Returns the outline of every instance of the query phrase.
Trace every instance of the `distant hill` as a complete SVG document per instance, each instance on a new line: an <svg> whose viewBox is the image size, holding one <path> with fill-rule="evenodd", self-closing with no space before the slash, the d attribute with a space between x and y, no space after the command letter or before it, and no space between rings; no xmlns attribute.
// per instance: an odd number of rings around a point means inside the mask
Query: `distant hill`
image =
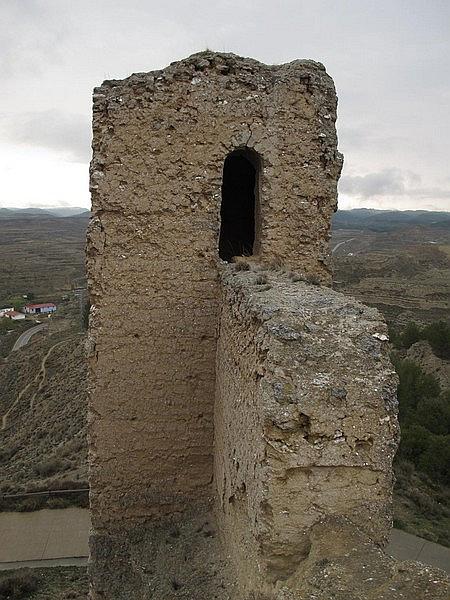
<svg viewBox="0 0 450 600"><path fill-rule="evenodd" d="M355 209L351 210L340 210L333 216L333 229L351 229L375 231L379 232L386 231L392 231L399 228L424 227L441 228L450 229L450 212L440 212L419 210L415 211L389 211L370 209Z"/></svg>
<svg viewBox="0 0 450 600"><path fill-rule="evenodd" d="M421 226L450 229L450 212L443 212L419 210L415 211L400 211L369 209L363 208L350 210L340 210L333 216L333 229L350 229L376 231L391 231L399 228ZM40 217L62 217L81 216L86 217L90 216L90 211L83 207L65 207L23 208L8 207L0 209L0 219L7 218Z"/></svg>
<svg viewBox="0 0 450 600"><path fill-rule="evenodd" d="M23 209L9 208L0 208L0 218L6 218L10 219L12 218L35 217L45 217L54 216L51 213L45 210L36 208L27 208Z"/></svg>
<svg viewBox="0 0 450 600"><path fill-rule="evenodd" d="M32 207L26 208L4 207L6 208L0 208L0 218L11 218L34 217L47 217L51 216L56 217L66 217L75 216L84 213L89 213L88 209L81 207L54 207L36 208Z"/></svg>
<svg viewBox="0 0 450 600"><path fill-rule="evenodd" d="M45 210L49 212L53 215L60 217L65 217L76 216L84 213L85 214L89 213L88 209L84 207L63 207L61 208L46 208Z"/></svg>

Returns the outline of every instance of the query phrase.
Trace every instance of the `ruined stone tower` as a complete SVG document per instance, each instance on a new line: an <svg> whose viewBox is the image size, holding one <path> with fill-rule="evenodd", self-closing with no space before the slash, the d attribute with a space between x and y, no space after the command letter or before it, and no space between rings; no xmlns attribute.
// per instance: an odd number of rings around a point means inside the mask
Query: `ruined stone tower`
<svg viewBox="0 0 450 600"><path fill-rule="evenodd" d="M306 60L273 67L229 54L203 52L156 72L136 74L122 81L107 81L94 91L93 156L91 171L93 214L88 236L88 274L92 307L90 331L90 471L93 526L91 580L93 598L280 598L295 588L300 567L311 553L314 527L330 518L342 520L375 544L384 544L389 529L392 479L391 464L397 441L395 378L387 356L386 329L377 312L332 291L328 242L331 216L336 207L336 189L342 161L336 149L336 97L333 83L321 64Z"/></svg>

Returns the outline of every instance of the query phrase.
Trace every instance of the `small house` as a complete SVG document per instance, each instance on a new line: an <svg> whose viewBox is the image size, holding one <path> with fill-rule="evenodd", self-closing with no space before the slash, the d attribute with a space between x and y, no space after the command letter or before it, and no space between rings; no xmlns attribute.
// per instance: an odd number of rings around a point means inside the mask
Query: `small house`
<svg viewBox="0 0 450 600"><path fill-rule="evenodd" d="M6 312L5 315L3 315L10 319L15 321L18 320L22 320L26 318L25 314L18 312L14 310L13 310Z"/></svg>
<svg viewBox="0 0 450 600"><path fill-rule="evenodd" d="M56 311L56 305L53 303L41 303L37 304L28 304L24 306L24 313L34 315L37 314L48 314L52 313Z"/></svg>

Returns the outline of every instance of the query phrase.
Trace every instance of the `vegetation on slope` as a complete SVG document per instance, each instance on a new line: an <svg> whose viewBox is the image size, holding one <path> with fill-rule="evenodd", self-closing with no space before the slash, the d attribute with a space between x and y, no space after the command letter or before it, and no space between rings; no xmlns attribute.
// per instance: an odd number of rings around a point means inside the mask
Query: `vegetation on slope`
<svg viewBox="0 0 450 600"><path fill-rule="evenodd" d="M39 491L87 488L87 454L86 441L87 393L86 389L87 369L84 351L84 336L78 323L61 318L61 322L55 321L48 335L42 337L10 355L7 361L0 365L0 389L4 390L0 397L0 438L1 442L0 461L0 509L30 510L39 508L44 504L58 507L69 503L86 504L87 494L54 494L49 501L47 496L26 496L22 498L10 498L11 495L35 493Z"/></svg>
<svg viewBox="0 0 450 600"><path fill-rule="evenodd" d="M434 322L422 327L412 320L401 333L394 330L390 331L390 340L396 349L408 349L414 344L421 340L428 341L435 355L440 358L450 360L450 324L444 321Z"/></svg>
<svg viewBox="0 0 450 600"><path fill-rule="evenodd" d="M395 463L397 481L396 485L395 522L396 526L441 544L450 545L448 534L450 523L450 389L443 389L436 378L410 359L404 357L401 350L409 348L420 340L427 339L435 354L445 360L450 354L450 329L447 323L441 322L421 327L414 323L409 324L403 331L394 335L395 346L401 351L393 354L393 362L399 377L398 395L399 405L399 418L401 429L401 440Z"/></svg>

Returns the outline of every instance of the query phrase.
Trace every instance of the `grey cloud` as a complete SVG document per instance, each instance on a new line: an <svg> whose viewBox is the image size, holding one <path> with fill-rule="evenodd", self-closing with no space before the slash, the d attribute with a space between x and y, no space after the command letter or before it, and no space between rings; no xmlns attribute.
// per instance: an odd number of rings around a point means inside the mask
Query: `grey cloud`
<svg viewBox="0 0 450 600"><path fill-rule="evenodd" d="M414 190L408 191L408 195L409 194L418 198L423 199L450 199L450 189L444 189L436 187L427 187L425 188L418 188ZM450 209L450 206L447 207Z"/></svg>
<svg viewBox="0 0 450 600"><path fill-rule="evenodd" d="M21 74L38 76L51 64L62 63L61 46L63 39L68 35L66 28L60 19L55 19L45 2L41 0L22 0L18 2L8 2L2 9L2 26L0 30L0 72L2 77L6 79L13 79Z"/></svg>
<svg viewBox="0 0 450 600"><path fill-rule="evenodd" d="M363 176L349 176L343 175L339 183L339 191L344 194L365 199L376 197L406 196L418 199L443 199L450 198L450 190L446 188L432 187L425 187L421 185L421 177L416 173L395 168L381 170L378 172L370 173Z"/></svg>
<svg viewBox="0 0 450 600"><path fill-rule="evenodd" d="M50 110L32 113L27 113L8 118L4 117L3 129L10 142L17 144L23 144L45 148L55 151L63 155L67 160L75 162L88 162L90 158L90 139L91 135L90 124L90 118L86 115L64 113L57 110Z"/></svg>
<svg viewBox="0 0 450 600"><path fill-rule="evenodd" d="M380 126L368 123L357 127L338 126L338 130L339 146L345 151L348 147L353 151L357 150L382 151L391 150L396 147L403 147L408 143L408 139L404 136L388 134L379 131Z"/></svg>
<svg viewBox="0 0 450 600"><path fill-rule="evenodd" d="M427 206L439 199L441 206L448 204L449 180L445 180L450 145L449 98L450 38L448 34L450 3L413 1L414 10L405 10L404 2L347 0L335 4L327 0L286 0L280 4L269 0L244 3L235 0L213 3L202 0L173 0L170 4L154 0L79 0L72 2L57 0L4 0L2 4L2 26L0 30L0 71L3 85L2 110L9 113L10 124L0 122L5 142L50 148L59 154L51 163L65 169L67 160L89 160L91 89L104 79L127 77L131 72L152 70L206 47L251 56L269 63L287 62L296 58L311 58L322 61L335 81L339 97L339 146L346 157L340 190L354 203ZM21 170L24 158L12 156L9 162ZM33 188L24 203L37 193ZM2 178L8 163L4 159ZM420 174L415 179L410 170Z"/></svg>
<svg viewBox="0 0 450 600"><path fill-rule="evenodd" d="M343 176L340 181L340 191L350 195L361 196L367 198L382 195L402 195L406 192L405 177L401 170L393 168L391 169L385 169L379 172L369 174L362 176Z"/></svg>

